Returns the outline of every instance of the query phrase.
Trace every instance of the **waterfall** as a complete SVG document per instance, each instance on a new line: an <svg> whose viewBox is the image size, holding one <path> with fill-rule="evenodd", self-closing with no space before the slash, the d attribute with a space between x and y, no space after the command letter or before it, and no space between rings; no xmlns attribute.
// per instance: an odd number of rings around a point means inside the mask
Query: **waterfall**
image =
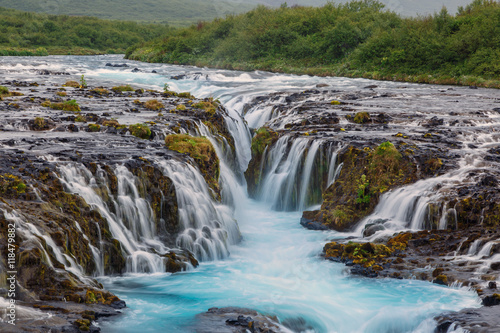
<svg viewBox="0 0 500 333"><path fill-rule="evenodd" d="M91 279L87 277L82 266L77 263L76 259L71 255L64 253L62 249L58 246L55 243L50 236L45 233L41 227L30 222L19 212L15 210L9 211L3 208L0 208L0 212L2 213L6 220L16 225L16 233L25 248L29 243L42 251L43 256L42 260L49 266L58 271L57 265L51 260L51 254L59 263L63 265L65 270L72 273L81 280L91 285L95 285L95 282Z"/></svg>
<svg viewBox="0 0 500 333"><path fill-rule="evenodd" d="M98 210L107 221L113 238L118 240L127 259L127 272L165 272L165 260L159 260L159 254L165 254L170 249L155 237L154 224L152 220L152 211L150 205L145 199L140 197L136 184L135 176L124 166L116 166L115 173L117 180L118 193L115 198L109 189L106 179L98 171L95 177L84 165L78 164L59 165L60 179L68 192L79 195L90 205ZM96 255L94 259L97 265L101 260L101 250L95 249ZM110 198L106 202L103 197ZM108 206L111 201L112 207ZM103 270L102 266L99 270Z"/></svg>
<svg viewBox="0 0 500 333"><path fill-rule="evenodd" d="M304 137L296 138L284 135L276 143L263 154L261 177L258 193L258 199L271 204L275 210L304 210L309 206L321 203L321 192L333 181L335 166L331 163L335 163L339 146L320 139L315 139Z"/></svg>
<svg viewBox="0 0 500 333"><path fill-rule="evenodd" d="M177 240L177 245L194 253L198 259L205 260L222 259L229 255L228 245L237 243L241 237L237 224L232 215L232 211L228 206L214 202L210 195L208 187L203 177L197 169L189 164L170 159L171 160L157 160L165 175L169 177L175 185L178 205L179 219L183 229Z"/></svg>
<svg viewBox="0 0 500 333"><path fill-rule="evenodd" d="M117 195L112 194L106 180L98 171L95 176L83 165L76 164L60 165L61 179L68 192L82 196L88 204L98 209L102 216L107 220L112 237L120 241L126 260L126 272L165 272L165 259L161 256L171 250L158 236L155 227L154 216L150 203L140 195L138 187L140 181L123 165L116 166L113 172L117 179ZM232 217L232 212L227 206L213 202L207 185L199 170L187 163L175 160L156 159L156 163L167 177L171 179L175 185L181 231L176 240L176 246L190 251L200 260L223 259L229 255L228 245L237 243L241 236L236 222ZM100 249L92 247L96 263L102 265L102 254Z"/></svg>

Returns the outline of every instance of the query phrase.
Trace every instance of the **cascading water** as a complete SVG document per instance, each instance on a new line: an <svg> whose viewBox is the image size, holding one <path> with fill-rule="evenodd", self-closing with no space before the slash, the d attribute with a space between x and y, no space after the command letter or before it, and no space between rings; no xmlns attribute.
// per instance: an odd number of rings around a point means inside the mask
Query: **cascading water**
<svg viewBox="0 0 500 333"><path fill-rule="evenodd" d="M98 172L96 177L83 165L70 164L60 167L63 183L69 192L78 194L84 198L87 203L98 209L108 222L113 237L120 241L127 260L127 272L165 272L165 260L161 255L167 253L170 249L157 236L150 203L141 197L137 186L139 181L125 166L121 165L115 168L114 173L117 179L117 196L113 195L109 189L105 177ZM200 260L210 260L226 258L229 254L228 245L236 243L239 239L240 235L236 221L231 217L231 212L225 205L217 205L213 200L204 179L196 169L188 164L172 160L157 160L158 164L166 175L172 180L176 189L179 217L182 230L177 240L177 246L190 251ZM99 250L93 248L96 263L101 262ZM102 197L109 198L106 203ZM106 192L103 196L102 190Z"/></svg>
<svg viewBox="0 0 500 333"><path fill-rule="evenodd" d="M95 177L85 166L77 164L60 165L61 180L68 192L80 195L90 205L97 209L106 219L113 237L119 241L127 258L127 272L165 272L164 261L156 254L147 251L151 248L161 254L165 253L170 250L152 236L155 234L151 220L152 211L146 200L140 197L135 182L135 177L123 166L118 166L115 171L118 182L118 193L115 199L107 185L107 181L100 171ZM111 199L112 207L97 193L105 190L105 196ZM97 264L100 260L100 253L95 260Z"/></svg>
<svg viewBox="0 0 500 333"><path fill-rule="evenodd" d="M273 209L280 210L303 210L310 206L321 203L321 193L333 180L337 152L339 147L320 139L296 138L289 136L282 136L274 145L263 154L259 186L257 190L257 198L270 204Z"/></svg>
<svg viewBox="0 0 500 333"><path fill-rule="evenodd" d="M216 204L211 198L206 182L199 172L193 166L173 160L158 160L157 162L162 168L165 174L172 179L176 188L176 192L179 210L179 219L183 227L183 230L177 240L177 245L194 253L199 259L204 260L223 259L229 255L228 245L237 243L241 238L237 223L232 216L231 211L227 206L220 204Z"/></svg>

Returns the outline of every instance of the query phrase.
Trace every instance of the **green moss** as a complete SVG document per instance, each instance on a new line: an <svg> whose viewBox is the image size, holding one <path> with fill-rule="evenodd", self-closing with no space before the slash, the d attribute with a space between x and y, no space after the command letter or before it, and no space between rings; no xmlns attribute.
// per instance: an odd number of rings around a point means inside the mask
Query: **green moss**
<svg viewBox="0 0 500 333"><path fill-rule="evenodd" d="M67 101L58 103L51 103L46 101L41 105L45 107L50 107L50 108L55 110L72 111L81 111L81 110L75 99Z"/></svg>
<svg viewBox="0 0 500 333"><path fill-rule="evenodd" d="M186 154L196 159L205 161L209 161L211 156L216 152L208 139L204 137L195 137L185 134L176 134L174 135L168 135L165 139L165 143L167 148L178 152Z"/></svg>
<svg viewBox="0 0 500 333"><path fill-rule="evenodd" d="M43 129L45 127L46 123L45 119L42 117L36 117L34 121L34 128L37 129Z"/></svg>
<svg viewBox="0 0 500 333"><path fill-rule="evenodd" d="M269 145L276 139L277 135L277 133L268 128L264 127L262 127L257 130L254 137L253 137L251 145L252 156L261 155L264 151L265 148Z"/></svg>
<svg viewBox="0 0 500 333"><path fill-rule="evenodd" d="M194 96L193 96L188 92L182 92L178 94L178 97L183 98L194 98Z"/></svg>
<svg viewBox="0 0 500 333"><path fill-rule="evenodd" d="M70 80L72 81L68 81L62 86L65 87L70 87L79 88L80 86L80 84L76 81L74 81Z"/></svg>
<svg viewBox="0 0 500 333"><path fill-rule="evenodd" d="M116 93L119 93L127 91L134 91L134 87L133 89L130 85L119 85L121 86L116 86L111 89L112 90Z"/></svg>
<svg viewBox="0 0 500 333"><path fill-rule="evenodd" d="M197 103L191 105L195 108L202 109L210 115L214 115L220 103L218 100L214 100L213 98L208 98L204 100Z"/></svg>
<svg viewBox="0 0 500 333"><path fill-rule="evenodd" d="M216 199L220 199L220 191L218 183L220 172L219 160L214 148L209 140L204 137L195 137L184 134L173 134L166 136L165 141L166 147L171 150L188 155L194 159L208 184L214 191Z"/></svg>
<svg viewBox="0 0 500 333"><path fill-rule="evenodd" d="M9 93L9 92L8 88L4 86L0 86L0 95L8 95Z"/></svg>
<svg viewBox="0 0 500 333"><path fill-rule="evenodd" d="M144 103L144 107L151 110L156 111L160 109L164 108L164 104L159 101L155 99L151 99L153 100L149 100Z"/></svg>
<svg viewBox="0 0 500 333"><path fill-rule="evenodd" d="M130 125L129 128L131 134L139 138L145 139L149 139L151 136L151 131L149 127L145 124L136 124L134 125Z"/></svg>
<svg viewBox="0 0 500 333"><path fill-rule="evenodd" d="M91 92L98 95L108 95L110 93L109 90L108 90L104 88L95 88L89 91Z"/></svg>
<svg viewBox="0 0 500 333"><path fill-rule="evenodd" d="M90 132L99 132L100 130L100 125L96 124L88 124L88 128Z"/></svg>
<svg viewBox="0 0 500 333"><path fill-rule="evenodd" d="M186 110L186 106L183 104L179 104L176 106L176 110L178 110L182 111Z"/></svg>
<svg viewBox="0 0 500 333"><path fill-rule="evenodd" d="M17 197L21 194L25 193L27 186L22 180L23 179L11 174L5 173L0 175L0 192L4 197L11 198Z"/></svg>
<svg viewBox="0 0 500 333"><path fill-rule="evenodd" d="M360 124L364 124L370 122L371 120L371 118L368 112L358 112L354 117L353 121L356 123Z"/></svg>
<svg viewBox="0 0 500 333"><path fill-rule="evenodd" d="M79 113L75 119L76 122L85 122L87 121L85 116L84 116L80 114Z"/></svg>

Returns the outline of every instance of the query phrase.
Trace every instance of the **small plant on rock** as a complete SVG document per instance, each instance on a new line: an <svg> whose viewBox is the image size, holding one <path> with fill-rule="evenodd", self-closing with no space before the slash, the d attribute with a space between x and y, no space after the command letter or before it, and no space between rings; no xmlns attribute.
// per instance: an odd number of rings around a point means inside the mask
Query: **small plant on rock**
<svg viewBox="0 0 500 333"><path fill-rule="evenodd" d="M87 88L87 84L83 74L82 74L80 79L80 83L79 87L82 89Z"/></svg>
<svg viewBox="0 0 500 333"><path fill-rule="evenodd" d="M371 196L368 190L369 182L365 175L363 174L358 182L358 196L356 200L356 203L361 204L366 204L370 202L371 198Z"/></svg>
<svg viewBox="0 0 500 333"><path fill-rule="evenodd" d="M139 138L145 139L149 139L151 136L151 131L149 127L145 124L136 124L134 125L130 125L129 128L131 134Z"/></svg>
<svg viewBox="0 0 500 333"><path fill-rule="evenodd" d="M159 101L155 99L151 100L149 100L144 103L144 107L151 110L156 111L160 109L164 108L164 104Z"/></svg>

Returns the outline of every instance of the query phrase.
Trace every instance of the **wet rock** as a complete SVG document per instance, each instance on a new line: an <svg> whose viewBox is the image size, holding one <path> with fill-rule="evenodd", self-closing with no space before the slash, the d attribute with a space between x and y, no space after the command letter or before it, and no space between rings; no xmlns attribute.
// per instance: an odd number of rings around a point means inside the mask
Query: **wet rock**
<svg viewBox="0 0 500 333"><path fill-rule="evenodd" d="M129 67L128 65L124 63L122 64L118 64L106 63L106 65L104 66L110 67L114 67L118 68L123 67Z"/></svg>
<svg viewBox="0 0 500 333"><path fill-rule="evenodd" d="M423 126L430 127L440 126L444 124L444 120L439 118L436 116L434 116L425 123L424 122Z"/></svg>
<svg viewBox="0 0 500 333"><path fill-rule="evenodd" d="M136 72L140 72L141 70L137 68L134 68L134 70L133 68L131 72L136 73Z"/></svg>
<svg viewBox="0 0 500 333"><path fill-rule="evenodd" d="M181 80L186 78L186 75L185 74L181 74L179 75L171 76L170 79L175 80Z"/></svg>
<svg viewBox="0 0 500 333"><path fill-rule="evenodd" d="M279 323L276 317L263 316L254 310L244 308L232 307L227 307L225 308L211 308L206 312L196 316L195 323L191 328L192 332L203 333L210 333L214 332L223 333L232 333L236 332L240 333L255 332L278 333L287 331Z"/></svg>
<svg viewBox="0 0 500 333"><path fill-rule="evenodd" d="M311 230L316 230L320 231L324 230L328 230L328 228L326 226L319 222L310 220L306 218L302 217L300 221L300 224L305 228Z"/></svg>

